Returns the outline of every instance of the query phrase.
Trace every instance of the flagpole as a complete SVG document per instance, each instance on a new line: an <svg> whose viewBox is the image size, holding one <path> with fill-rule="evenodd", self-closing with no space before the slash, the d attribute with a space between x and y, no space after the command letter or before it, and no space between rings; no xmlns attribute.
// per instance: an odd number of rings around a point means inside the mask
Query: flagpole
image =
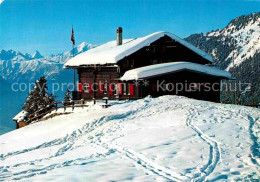
<svg viewBox="0 0 260 182"><path fill-rule="evenodd" d="M76 86L75 73L75 68L73 68L73 81L74 87L74 91L76 91ZM74 43L73 45L73 58L74 56Z"/></svg>
<svg viewBox="0 0 260 182"><path fill-rule="evenodd" d="M72 32L73 40L72 39L71 37L71 41L74 41L72 43L72 48L73 56L74 58L74 49L75 41L74 37L73 24L72 27ZM75 68L73 68L73 79L74 91L76 91L76 79L75 72Z"/></svg>

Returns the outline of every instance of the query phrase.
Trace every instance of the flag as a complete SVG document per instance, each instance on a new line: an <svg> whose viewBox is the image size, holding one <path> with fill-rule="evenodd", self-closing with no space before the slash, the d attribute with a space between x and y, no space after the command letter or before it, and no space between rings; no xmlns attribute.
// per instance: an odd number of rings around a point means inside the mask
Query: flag
<svg viewBox="0 0 260 182"><path fill-rule="evenodd" d="M71 40L73 44L74 46L75 44L74 33L73 28L72 26Z"/></svg>

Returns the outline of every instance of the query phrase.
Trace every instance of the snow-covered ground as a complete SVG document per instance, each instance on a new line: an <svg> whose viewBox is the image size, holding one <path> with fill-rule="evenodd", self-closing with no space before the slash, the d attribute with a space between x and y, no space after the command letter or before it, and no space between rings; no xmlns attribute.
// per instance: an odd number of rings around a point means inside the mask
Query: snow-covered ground
<svg viewBox="0 0 260 182"><path fill-rule="evenodd" d="M260 111L254 108L219 104L189 99L176 96L164 96L157 98L147 98L135 101L115 102L111 107L104 109L99 105L93 105L86 108L77 108L74 113L58 116L46 121L36 123L4 135L0 136L0 180L5 181L12 180L35 181L193 181L213 181L217 180L228 181L235 181L258 179L260 175L259 171L260 155L259 146L260 124L259 120Z"/></svg>

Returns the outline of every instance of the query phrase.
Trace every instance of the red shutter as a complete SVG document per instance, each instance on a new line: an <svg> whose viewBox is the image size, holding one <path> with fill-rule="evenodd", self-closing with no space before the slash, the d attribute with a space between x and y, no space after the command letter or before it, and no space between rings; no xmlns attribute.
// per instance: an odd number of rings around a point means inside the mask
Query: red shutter
<svg viewBox="0 0 260 182"><path fill-rule="evenodd" d="M111 84L109 86L109 95L113 95L113 90L114 86L115 85Z"/></svg>
<svg viewBox="0 0 260 182"><path fill-rule="evenodd" d="M89 83L89 93L93 92L92 91L92 83Z"/></svg>
<svg viewBox="0 0 260 182"><path fill-rule="evenodd" d="M118 83L117 86L118 84L118 94L121 95L122 95L123 90L122 89L122 83Z"/></svg>
<svg viewBox="0 0 260 182"><path fill-rule="evenodd" d="M78 83L78 90L79 92L83 92L83 88L82 83Z"/></svg>
<svg viewBox="0 0 260 182"><path fill-rule="evenodd" d="M104 92L104 84L102 82L100 85L100 94L103 94Z"/></svg>
<svg viewBox="0 0 260 182"><path fill-rule="evenodd" d="M130 90L130 95L133 96L134 94L134 84L129 84Z"/></svg>

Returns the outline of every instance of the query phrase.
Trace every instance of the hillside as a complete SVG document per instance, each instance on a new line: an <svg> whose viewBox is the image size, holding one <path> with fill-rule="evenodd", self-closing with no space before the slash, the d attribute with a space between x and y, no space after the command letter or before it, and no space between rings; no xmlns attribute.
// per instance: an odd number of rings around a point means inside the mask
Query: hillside
<svg viewBox="0 0 260 182"><path fill-rule="evenodd" d="M60 116L19 129L0 136L0 180L4 181L13 180L38 181L76 181L183 181L224 180L231 181L256 180L259 176L260 163L259 142L259 122L260 110L252 108L230 105L218 104L175 96L165 96L157 98L147 98L135 101L115 102L111 107L104 109L99 105L91 105L86 109L78 108L74 113Z"/></svg>
<svg viewBox="0 0 260 182"><path fill-rule="evenodd" d="M223 69L225 69L231 72L233 76L237 78L237 82L246 83L251 83L251 89L244 95L240 92L237 93L240 104L255 104L260 102L260 81L260 64L259 60L260 56L260 12L259 12L248 15L244 15L231 20L229 24L225 28L206 33L194 34L186 38L187 41L198 47L208 53L212 56L214 60L214 64ZM243 83L242 90L245 90L248 85ZM223 93L227 95L231 93Z"/></svg>

